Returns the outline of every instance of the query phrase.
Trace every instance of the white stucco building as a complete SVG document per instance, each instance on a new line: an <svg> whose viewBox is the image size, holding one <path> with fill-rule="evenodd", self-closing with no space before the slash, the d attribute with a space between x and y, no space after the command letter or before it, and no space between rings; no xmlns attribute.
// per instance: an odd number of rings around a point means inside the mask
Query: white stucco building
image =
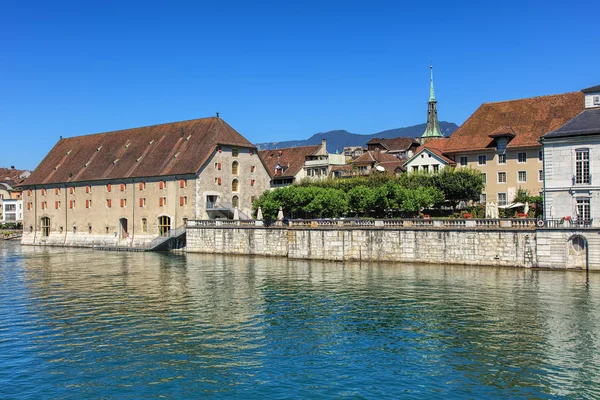
<svg viewBox="0 0 600 400"><path fill-rule="evenodd" d="M544 203L544 216L546 220L570 220L572 224L576 225L600 227L600 85L582 90L585 96L585 109L579 114L558 129L544 135L541 139L543 147Z"/></svg>

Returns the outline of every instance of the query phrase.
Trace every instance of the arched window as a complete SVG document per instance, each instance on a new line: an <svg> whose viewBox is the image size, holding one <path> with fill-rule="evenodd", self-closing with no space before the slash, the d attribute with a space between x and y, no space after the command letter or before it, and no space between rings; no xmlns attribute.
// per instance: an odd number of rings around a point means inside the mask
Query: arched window
<svg viewBox="0 0 600 400"><path fill-rule="evenodd" d="M233 196L232 200L232 204L234 208L239 208L239 197L237 196Z"/></svg>
<svg viewBox="0 0 600 400"><path fill-rule="evenodd" d="M232 191L234 192L238 192L239 187L239 183L237 179L234 179L232 182Z"/></svg>
<svg viewBox="0 0 600 400"><path fill-rule="evenodd" d="M147 233L148 229L147 223L147 219L146 218L142 218L142 224L141 229L142 233Z"/></svg>
<svg viewBox="0 0 600 400"><path fill-rule="evenodd" d="M232 175L236 175L236 177L239 173L239 163L237 161L233 161L232 166Z"/></svg>
<svg viewBox="0 0 600 400"><path fill-rule="evenodd" d="M582 253L585 249L585 240L580 236L575 236L571 238L571 244L573 249L577 254Z"/></svg>
<svg viewBox="0 0 600 400"><path fill-rule="evenodd" d="M48 237L50 232L50 218L48 217L44 217L41 219L42 229L42 236L44 237Z"/></svg>
<svg viewBox="0 0 600 400"><path fill-rule="evenodd" d="M158 220L159 235L161 236L168 237L169 235L169 231L171 227L171 221L170 217L166 216L160 216Z"/></svg>

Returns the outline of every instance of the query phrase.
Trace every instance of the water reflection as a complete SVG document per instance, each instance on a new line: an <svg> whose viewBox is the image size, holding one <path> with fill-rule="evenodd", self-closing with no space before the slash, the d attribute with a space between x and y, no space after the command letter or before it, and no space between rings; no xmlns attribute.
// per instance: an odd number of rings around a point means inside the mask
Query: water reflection
<svg viewBox="0 0 600 400"><path fill-rule="evenodd" d="M452 266L350 264L259 258L176 254L112 253L67 249L42 249L3 243L0 247L0 381L7 383L0 391L20 397L147 397L316 397L359 396L369 398L408 396L421 397L600 397L600 352L597 335L600 319L600 274Z"/></svg>

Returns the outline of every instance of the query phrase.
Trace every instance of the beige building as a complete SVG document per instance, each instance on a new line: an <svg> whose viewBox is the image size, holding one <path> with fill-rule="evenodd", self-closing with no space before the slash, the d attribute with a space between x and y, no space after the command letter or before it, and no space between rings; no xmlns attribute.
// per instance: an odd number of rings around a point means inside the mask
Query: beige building
<svg viewBox="0 0 600 400"><path fill-rule="evenodd" d="M483 174L486 186L481 201L493 201L501 205L511 203L518 189L522 188L528 190L531 195L538 195L543 189L543 157L541 145L539 141L541 136L556 129L574 117L583 110L584 96L581 91L563 94L492 103L486 103L479 107L471 117L450 136L444 144L443 155L456 162L457 168L470 167L479 170Z"/></svg>
<svg viewBox="0 0 600 400"><path fill-rule="evenodd" d="M231 218L250 218L252 200L269 187L269 176L252 144L217 116L213 117L98 134L61 139L22 186L24 205L24 244L142 246L146 245L156 237L169 235L169 230L184 226L188 219Z"/></svg>

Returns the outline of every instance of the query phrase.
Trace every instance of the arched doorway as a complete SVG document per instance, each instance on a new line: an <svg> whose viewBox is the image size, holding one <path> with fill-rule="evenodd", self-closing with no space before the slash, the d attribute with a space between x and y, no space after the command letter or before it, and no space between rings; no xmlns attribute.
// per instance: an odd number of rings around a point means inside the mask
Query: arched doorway
<svg viewBox="0 0 600 400"><path fill-rule="evenodd" d="M167 216L159 216L158 221L159 235L162 236L166 237L169 235L169 231L171 227L171 218Z"/></svg>
<svg viewBox="0 0 600 400"><path fill-rule="evenodd" d="M567 268L587 269L587 265L588 261L587 259L588 247L587 241L584 237L579 235L575 235L570 238L567 243Z"/></svg>
<svg viewBox="0 0 600 400"><path fill-rule="evenodd" d="M126 218L120 218L119 221L119 237L123 239L127 238L128 236L128 222Z"/></svg>
<svg viewBox="0 0 600 400"><path fill-rule="evenodd" d="M41 217L42 236L44 237L48 237L50 232L50 218L48 217L43 217L42 219Z"/></svg>
<svg viewBox="0 0 600 400"><path fill-rule="evenodd" d="M239 208L239 197L237 196L233 196L232 199L232 204L233 208Z"/></svg>

